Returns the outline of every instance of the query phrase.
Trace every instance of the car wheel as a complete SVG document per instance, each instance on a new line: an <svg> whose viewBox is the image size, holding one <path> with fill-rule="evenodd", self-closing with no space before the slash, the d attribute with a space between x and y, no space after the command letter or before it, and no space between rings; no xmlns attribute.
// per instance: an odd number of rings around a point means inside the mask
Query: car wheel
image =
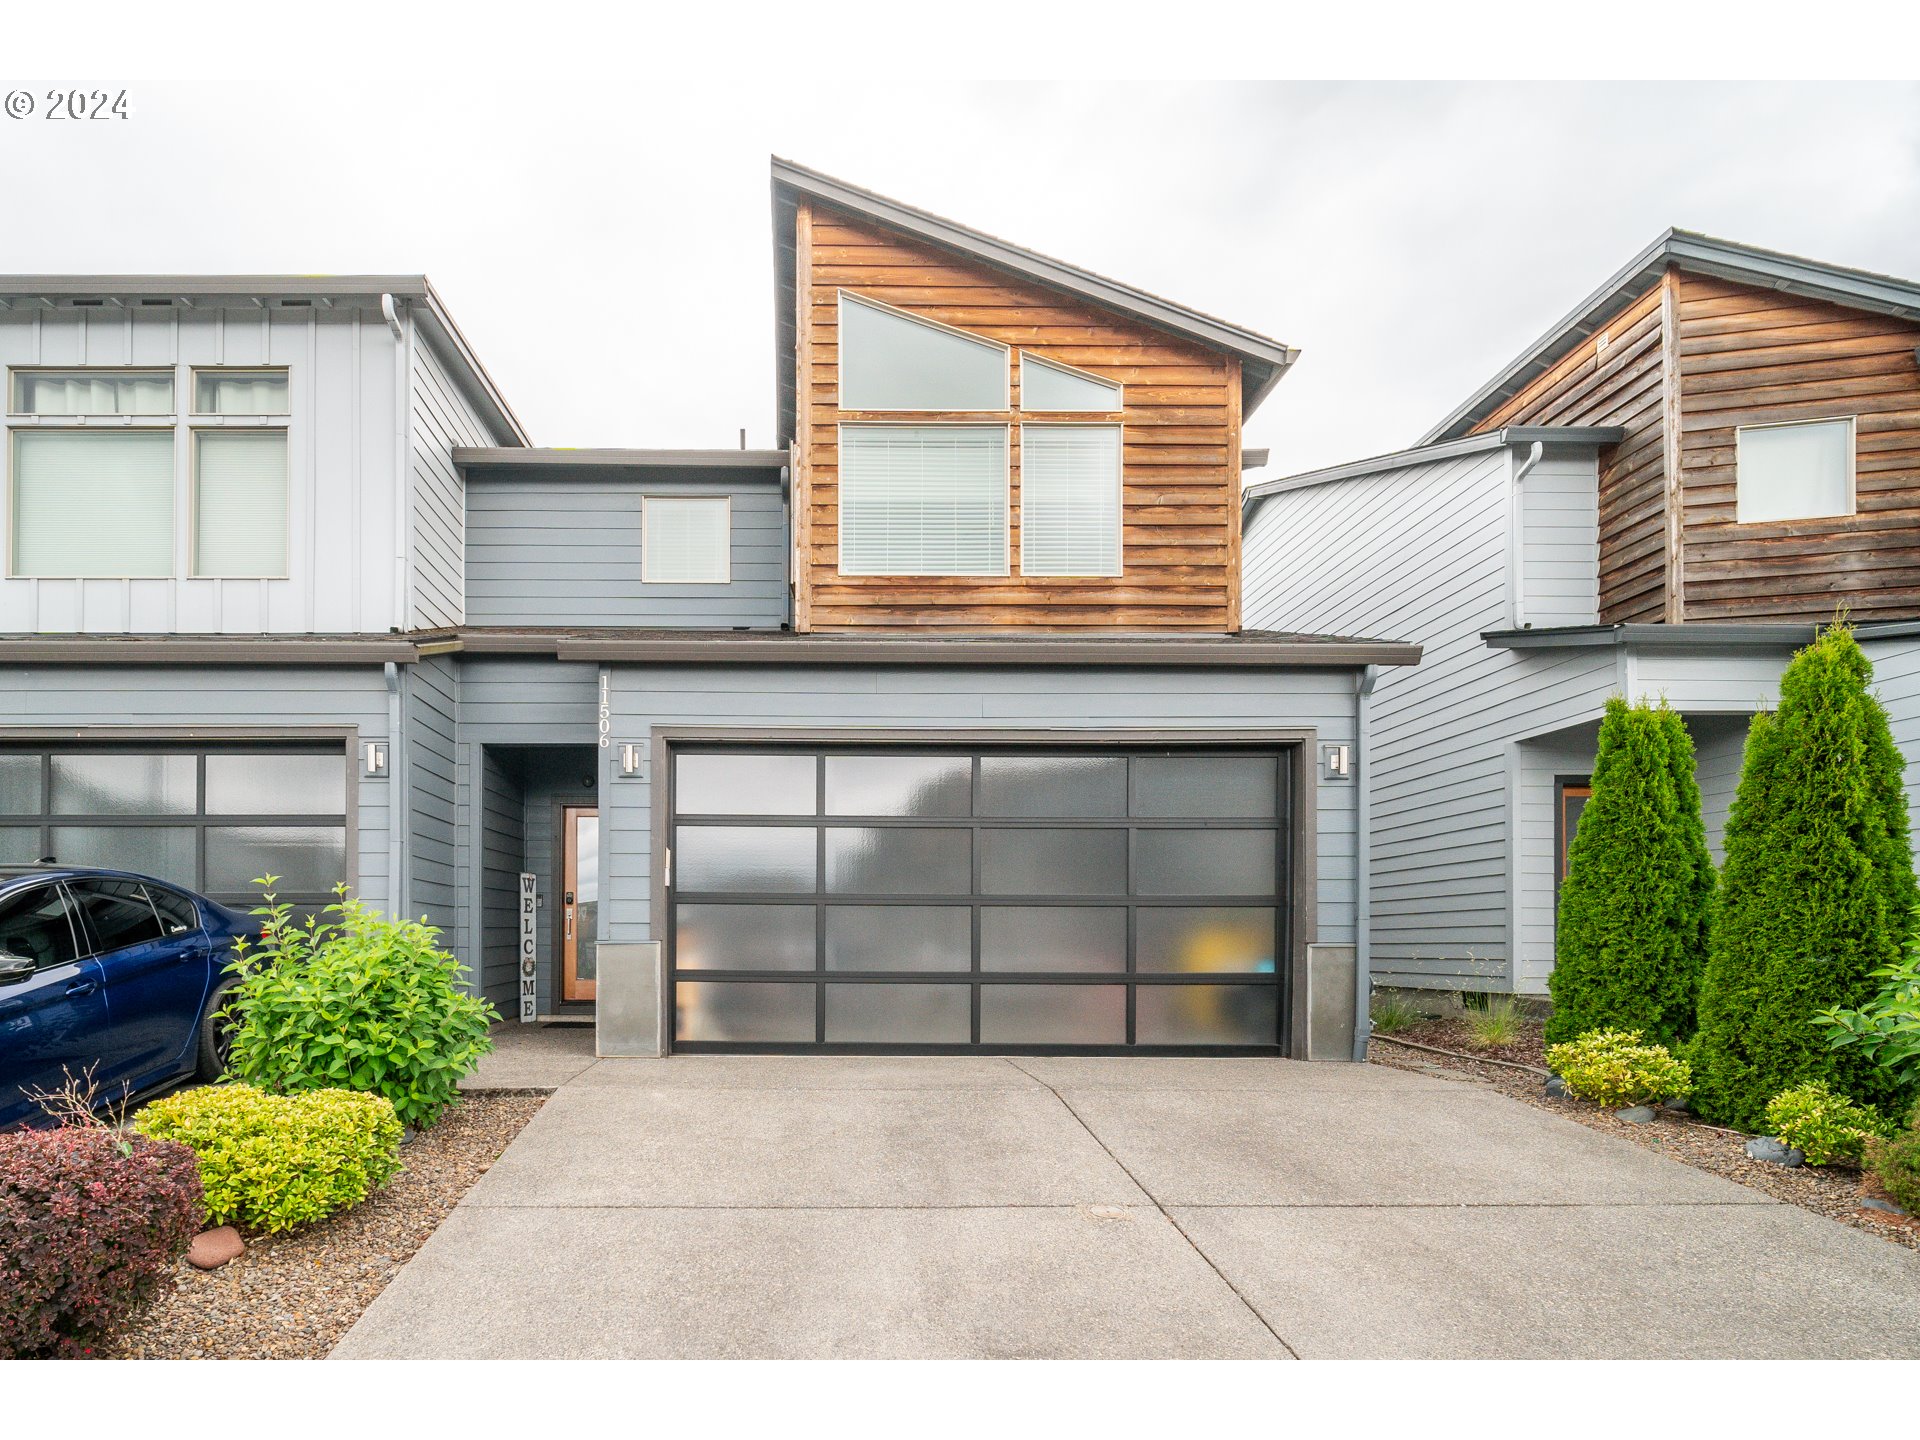
<svg viewBox="0 0 1920 1440"><path fill-rule="evenodd" d="M236 1022L221 1013L233 991L233 981L217 987L201 1023L198 1047L197 1075L201 1080L210 1082L218 1079L225 1072Z"/></svg>

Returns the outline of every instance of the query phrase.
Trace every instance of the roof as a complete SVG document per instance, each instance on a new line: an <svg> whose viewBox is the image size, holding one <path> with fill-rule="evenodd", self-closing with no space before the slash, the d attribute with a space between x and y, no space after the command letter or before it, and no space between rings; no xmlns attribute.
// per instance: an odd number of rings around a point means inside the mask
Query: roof
<svg viewBox="0 0 1920 1440"><path fill-rule="evenodd" d="M1262 500L1273 495L1512 446L1534 443L1599 447L1619 442L1626 432L1620 427L1510 426L1494 432L1428 445L1263 482L1244 488L1242 496L1243 512L1248 513Z"/></svg>
<svg viewBox="0 0 1920 1440"><path fill-rule="evenodd" d="M949 251L1058 290L1238 357L1242 363L1242 414L1249 417L1299 355L1298 349L1231 323L879 195L775 156L771 166L776 273L777 435L791 438L795 425L796 308L794 218L799 199L816 200Z"/></svg>
<svg viewBox="0 0 1920 1440"><path fill-rule="evenodd" d="M502 445L530 445L526 432L425 275L174 275L0 275L0 308L15 308L24 303L97 300L136 307L195 304L226 300L300 308L335 300L376 301L385 294L409 305L427 341Z"/></svg>
<svg viewBox="0 0 1920 1440"><path fill-rule="evenodd" d="M505 471L540 471L554 478L605 475L636 470L655 472L701 472L699 478L713 478L727 474L776 480L789 461L788 452L775 450L717 449L684 449L457 447L452 451L455 465L469 474Z"/></svg>
<svg viewBox="0 0 1920 1440"><path fill-rule="evenodd" d="M1703 621L1677 624L1633 623L1495 630L1483 632L1481 638L1489 647L1501 649L1541 649L1634 646L1649 648L1724 647L1793 650L1812 643L1824 626L1800 623Z"/></svg>
<svg viewBox="0 0 1920 1440"><path fill-rule="evenodd" d="M1595 332L1628 301L1642 294L1669 268L1800 295L1809 298L1910 319L1920 318L1920 283L1775 252L1678 229L1665 231L1477 392L1421 438L1424 444L1462 436Z"/></svg>

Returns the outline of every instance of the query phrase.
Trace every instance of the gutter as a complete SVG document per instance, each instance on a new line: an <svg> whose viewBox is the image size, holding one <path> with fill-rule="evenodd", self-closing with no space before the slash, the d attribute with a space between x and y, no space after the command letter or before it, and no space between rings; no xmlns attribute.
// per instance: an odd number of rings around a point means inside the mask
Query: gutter
<svg viewBox="0 0 1920 1440"><path fill-rule="evenodd" d="M1804 624L1695 622L1676 624L1650 623L1493 630L1482 632L1480 638L1489 648L1513 650L1631 646L1648 649L1740 648L1794 650L1813 642L1822 626Z"/></svg>
<svg viewBox="0 0 1920 1440"><path fill-rule="evenodd" d="M411 385L412 359L408 328L403 325L393 294L387 293L380 296L381 313L394 339L396 363L395 400L395 475L393 584L394 588L392 629L406 631L411 620L409 585L410 572L412 479L410 459Z"/></svg>
<svg viewBox="0 0 1920 1440"><path fill-rule="evenodd" d="M616 637L465 637L465 648L473 652L496 648L506 653L551 653L563 661L698 665L735 663L845 665L1239 668L1350 668L1360 665L1418 665L1422 651L1418 645L1366 640L1297 641L1084 639L1038 640L944 640L833 638L791 635L746 635L691 631L684 636Z"/></svg>
<svg viewBox="0 0 1920 1440"><path fill-rule="evenodd" d="M1370 891L1371 699L1380 673L1377 665L1368 665L1361 671L1356 687L1356 745L1357 763L1356 790L1356 858L1355 1003L1353 1060L1366 1061L1370 1027L1371 957Z"/></svg>

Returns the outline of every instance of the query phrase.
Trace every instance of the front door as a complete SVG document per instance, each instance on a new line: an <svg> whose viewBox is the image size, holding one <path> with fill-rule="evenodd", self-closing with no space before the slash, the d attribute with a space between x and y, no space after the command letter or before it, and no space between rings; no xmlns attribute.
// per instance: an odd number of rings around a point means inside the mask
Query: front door
<svg viewBox="0 0 1920 1440"><path fill-rule="evenodd" d="M599 818L595 808L567 806L563 810L562 934L562 996L565 1001L590 1001L595 998L599 860Z"/></svg>

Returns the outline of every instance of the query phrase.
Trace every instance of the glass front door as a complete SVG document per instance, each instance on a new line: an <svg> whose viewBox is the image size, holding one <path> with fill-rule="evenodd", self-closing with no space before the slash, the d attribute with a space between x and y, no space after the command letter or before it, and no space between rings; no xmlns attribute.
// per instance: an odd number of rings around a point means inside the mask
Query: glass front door
<svg viewBox="0 0 1920 1440"><path fill-rule="evenodd" d="M565 1001L587 1001L595 998L599 862L599 818L596 809L568 806L563 811L562 938L563 973L562 994Z"/></svg>

